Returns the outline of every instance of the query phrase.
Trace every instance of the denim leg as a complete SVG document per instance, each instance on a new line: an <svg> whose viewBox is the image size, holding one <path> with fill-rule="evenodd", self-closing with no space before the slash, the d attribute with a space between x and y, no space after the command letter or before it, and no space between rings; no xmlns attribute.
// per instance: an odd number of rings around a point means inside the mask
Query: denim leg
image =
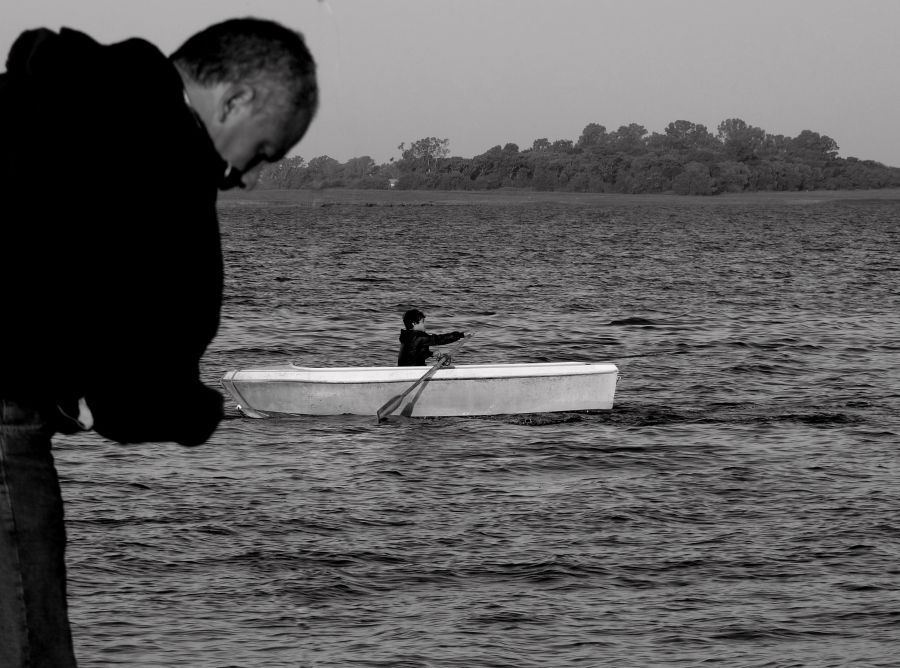
<svg viewBox="0 0 900 668"><path fill-rule="evenodd" d="M65 533L62 497L51 451L51 438L54 432L52 407L44 408L20 402L0 399L0 666L7 668L72 668L76 666L67 611L65 561Z"/></svg>

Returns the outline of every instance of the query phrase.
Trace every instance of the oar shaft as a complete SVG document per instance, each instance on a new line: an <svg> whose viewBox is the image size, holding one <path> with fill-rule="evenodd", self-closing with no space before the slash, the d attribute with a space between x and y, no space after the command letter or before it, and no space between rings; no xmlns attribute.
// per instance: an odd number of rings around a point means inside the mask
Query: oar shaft
<svg viewBox="0 0 900 668"><path fill-rule="evenodd" d="M384 416L391 414L401 403L406 396L422 383L431 377L440 368L446 365L456 351L466 339L471 337L474 333L469 333L468 337L464 337L457 342L451 349L450 353L445 356L440 357L427 371L408 388L400 394L394 397L384 404L376 413L376 423L380 423Z"/></svg>

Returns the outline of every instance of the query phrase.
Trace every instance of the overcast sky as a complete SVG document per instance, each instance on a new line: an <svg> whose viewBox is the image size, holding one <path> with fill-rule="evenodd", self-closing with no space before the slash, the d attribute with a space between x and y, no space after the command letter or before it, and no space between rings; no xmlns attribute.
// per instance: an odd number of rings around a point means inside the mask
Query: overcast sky
<svg viewBox="0 0 900 668"><path fill-rule="evenodd" d="M660 133L670 121L685 120L704 125L714 133L721 120L738 117L773 134L795 136L805 128L832 137L844 155L900 166L900 0L129 0L3 0L0 46L4 58L19 31L39 26L79 28L104 43L141 35L169 54L191 33L225 18L250 15L277 20L303 33L318 63L323 102L311 129L294 151L308 160L324 154L341 161L367 154L380 163L399 156L397 145L430 136L449 139L451 154L468 158L509 141L528 149L536 138L577 140L587 123L599 123L611 131L633 122Z"/></svg>

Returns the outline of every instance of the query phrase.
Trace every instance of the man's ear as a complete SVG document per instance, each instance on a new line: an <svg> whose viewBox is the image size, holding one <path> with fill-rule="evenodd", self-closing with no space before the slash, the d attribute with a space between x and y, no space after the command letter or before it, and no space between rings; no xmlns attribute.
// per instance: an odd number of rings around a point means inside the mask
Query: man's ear
<svg viewBox="0 0 900 668"><path fill-rule="evenodd" d="M220 97L216 110L217 120L222 124L230 116L248 111L252 109L252 105L256 95L254 88L244 83L235 83L233 84L228 84Z"/></svg>

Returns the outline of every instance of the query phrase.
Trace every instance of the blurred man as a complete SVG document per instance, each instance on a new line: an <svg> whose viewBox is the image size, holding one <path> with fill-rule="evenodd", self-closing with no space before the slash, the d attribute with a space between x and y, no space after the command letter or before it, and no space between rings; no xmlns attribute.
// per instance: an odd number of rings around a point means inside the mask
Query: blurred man
<svg viewBox="0 0 900 668"><path fill-rule="evenodd" d="M0 667L75 667L67 610L63 505L51 451L52 435L90 429L118 443L171 441L194 446L208 441L222 417L222 396L200 381L199 361L218 328L224 274L215 202L219 188L254 186L261 167L284 156L304 135L319 105L315 65L301 35L274 22L235 18L193 35L169 57L139 38L104 46L78 31L38 29L23 32L12 47L0 80L0 277L3 293L0 327Z"/></svg>

